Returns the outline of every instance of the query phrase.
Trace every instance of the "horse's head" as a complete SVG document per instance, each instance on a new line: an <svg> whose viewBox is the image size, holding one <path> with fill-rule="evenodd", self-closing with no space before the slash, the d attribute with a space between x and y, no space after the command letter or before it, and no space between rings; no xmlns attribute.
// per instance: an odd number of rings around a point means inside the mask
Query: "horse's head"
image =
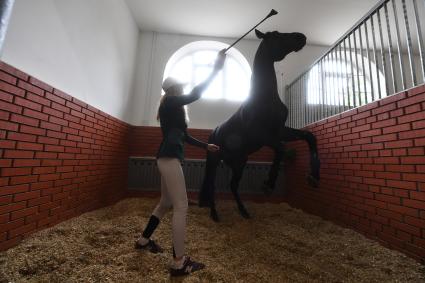
<svg viewBox="0 0 425 283"><path fill-rule="evenodd" d="M262 43L269 53L274 61L280 61L284 59L286 55L294 51L296 52L300 50L305 46L306 42L306 37L304 34L295 32L291 33L280 33L276 31L271 32L263 33L256 29L255 32L258 38L262 39Z"/></svg>

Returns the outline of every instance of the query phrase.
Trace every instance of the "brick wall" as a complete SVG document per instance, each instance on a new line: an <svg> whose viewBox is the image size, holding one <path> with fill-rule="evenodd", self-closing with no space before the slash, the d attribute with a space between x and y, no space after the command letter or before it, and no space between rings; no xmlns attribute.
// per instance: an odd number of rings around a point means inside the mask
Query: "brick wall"
<svg viewBox="0 0 425 283"><path fill-rule="evenodd" d="M425 85L400 93L308 126L308 130L312 131L317 138L322 167L320 188L316 189L309 188L306 184L304 177L308 170L308 150L306 144L299 142L290 143L291 147L296 148L297 154L295 162L287 166L288 182L290 204L356 230L371 238L375 239L387 246L401 251L425 263Z"/></svg>
<svg viewBox="0 0 425 283"><path fill-rule="evenodd" d="M130 126L38 80L4 63L0 63L0 250L16 245L26 235L80 214L112 203L124 196L127 180L128 145Z"/></svg>
<svg viewBox="0 0 425 283"><path fill-rule="evenodd" d="M154 127L138 126L136 127L132 127L131 133L130 150L130 156L140 156L142 157L155 156L162 138L160 127ZM271 162L273 159L273 151L270 149L265 147L260 150L249 157L250 162L251 161ZM185 147L185 158L190 159L206 159L206 154L205 150L186 144ZM189 134L202 141L207 142L210 134L212 130L200 129L188 129Z"/></svg>

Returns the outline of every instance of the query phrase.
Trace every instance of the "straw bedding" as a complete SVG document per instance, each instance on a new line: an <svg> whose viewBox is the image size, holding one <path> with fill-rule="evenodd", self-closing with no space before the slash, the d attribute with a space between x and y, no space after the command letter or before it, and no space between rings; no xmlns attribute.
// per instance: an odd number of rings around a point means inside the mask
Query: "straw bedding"
<svg viewBox="0 0 425 283"><path fill-rule="evenodd" d="M133 243L146 222L158 199L148 198L129 198L109 207L85 214L33 235L18 246L0 254L0 282L204 282L425 282L424 266L398 252L387 249L353 231L339 227L318 217L306 214L283 203L277 204L245 202L253 217L250 221L241 218L233 201L220 201L217 206L222 220L218 225L209 219L208 210L193 206L189 207L187 234L187 254L207 265L206 269L183 278L169 278L168 267L171 256L171 245L170 212L163 220L153 237L166 249L164 254L154 254L133 249Z"/></svg>

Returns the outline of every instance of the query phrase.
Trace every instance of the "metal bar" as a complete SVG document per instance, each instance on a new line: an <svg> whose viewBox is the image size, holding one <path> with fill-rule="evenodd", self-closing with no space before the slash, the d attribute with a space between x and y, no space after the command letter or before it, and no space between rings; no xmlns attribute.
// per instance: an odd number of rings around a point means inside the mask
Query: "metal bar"
<svg viewBox="0 0 425 283"><path fill-rule="evenodd" d="M380 35L381 53L382 67L385 79L385 84L386 92L388 95L389 91L389 85L387 71L387 67L385 55L384 41L382 27L380 12L378 9L377 13L378 21L379 33Z"/></svg>
<svg viewBox="0 0 425 283"><path fill-rule="evenodd" d="M296 127L296 123L297 123L296 119L297 115L297 95L296 85L292 85L291 88L292 86L292 109L294 109L294 110L292 114L292 124L294 128Z"/></svg>
<svg viewBox="0 0 425 283"><path fill-rule="evenodd" d="M295 84L293 84L290 86L292 90L291 91L291 101L292 117L292 127L296 128L295 127L295 121L296 109L295 92Z"/></svg>
<svg viewBox="0 0 425 283"><path fill-rule="evenodd" d="M322 85L321 67L321 63L320 60L317 64L317 70L318 76L317 74L318 86L318 105L319 119L321 120L324 116L323 112L324 110L324 99Z"/></svg>
<svg viewBox="0 0 425 283"><path fill-rule="evenodd" d="M292 127L295 127L296 120L296 100L295 85L291 86L291 102L292 108L290 109L293 109L292 114Z"/></svg>
<svg viewBox="0 0 425 283"><path fill-rule="evenodd" d="M309 120L309 124L313 122L314 118L313 120L312 105L313 104L309 103L308 98L309 91L308 89L310 82L310 78L306 76L304 76L305 80L305 97L308 113Z"/></svg>
<svg viewBox="0 0 425 283"><path fill-rule="evenodd" d="M395 70L393 54L392 49L391 29L390 28L389 18L387 5L384 5L384 12L386 21L388 38L389 57L390 63L390 67L392 79L393 88L393 92L394 94L397 90L397 84L395 76Z"/></svg>
<svg viewBox="0 0 425 283"><path fill-rule="evenodd" d="M305 123L304 118L303 98L302 97L302 81L300 77L299 84L298 88L299 87L298 91L299 95L299 101L300 115L301 113L300 120L300 124L299 128L301 128L303 127Z"/></svg>
<svg viewBox="0 0 425 283"><path fill-rule="evenodd" d="M287 85L285 88L285 103L284 103L288 109L288 114L287 119L285 125L290 125L291 110L290 97L290 89Z"/></svg>
<svg viewBox="0 0 425 283"><path fill-rule="evenodd" d="M338 112L340 113L344 111L343 108L344 103L343 98L343 94L342 96L343 90L343 82L342 78L343 74L342 69L341 48L341 44L336 47L336 49L337 65L337 69L338 77L337 75L338 87L338 92L339 108Z"/></svg>
<svg viewBox="0 0 425 283"><path fill-rule="evenodd" d="M344 60L342 58L342 43L338 46L339 56L339 68L341 79L341 91L342 97L341 99L342 103L342 107L341 112L344 112L345 110L345 93L344 82L346 82L346 80L345 78L346 74L343 69L343 64Z"/></svg>
<svg viewBox="0 0 425 283"><path fill-rule="evenodd" d="M340 113L341 112L340 87L340 80L339 63L337 49L338 47L336 46L333 52L334 56L334 67L335 65L334 73L336 74L335 78L336 82L336 88L335 86L336 94L335 99L336 99L338 107L336 109L336 113Z"/></svg>
<svg viewBox="0 0 425 283"><path fill-rule="evenodd" d="M303 76L300 81L301 85L301 96L302 108L304 112L303 119L303 126L304 128L307 124L307 111L305 97L305 89L304 91L305 85L304 80L305 76Z"/></svg>
<svg viewBox="0 0 425 283"><path fill-rule="evenodd" d="M360 82L359 67L357 49L357 43L356 34L354 30L353 34L354 40L354 45L355 59L356 67L357 81L358 93L353 97L356 98L357 96L358 100L358 106L360 106L362 105L361 98L361 91ZM354 105L356 108L356 102L354 99Z"/></svg>
<svg viewBox="0 0 425 283"><path fill-rule="evenodd" d="M405 67L403 63L402 52L401 47L400 30L398 20L396 5L395 0L392 0L392 6L394 15L394 19L396 30L396 40L397 44L398 56L400 66L400 70L402 87L403 90L406 89L405 69Z"/></svg>
<svg viewBox="0 0 425 283"><path fill-rule="evenodd" d="M364 59L363 48L363 39L362 32L361 32L363 24L358 27L359 34L360 48L360 52L362 67L361 71L362 73L363 78L364 96L364 104L368 104L367 93L366 76ZM360 97L362 96L360 93Z"/></svg>
<svg viewBox="0 0 425 283"><path fill-rule="evenodd" d="M297 128L300 128L301 126L302 113L301 108L300 97L301 99L300 92L300 83L298 79L297 84L297 92L296 90L297 96L296 95L297 103Z"/></svg>
<svg viewBox="0 0 425 283"><path fill-rule="evenodd" d="M301 78L301 92L303 107L304 113L303 118L304 116L304 126L308 124L308 113L306 97L305 84L305 76L304 76L302 77Z"/></svg>
<svg viewBox="0 0 425 283"><path fill-rule="evenodd" d="M330 96L331 102L330 101L331 106L331 115L333 115L335 114L336 96L336 86L334 68L334 57L333 52L332 50L329 54L329 69L328 73L330 78L329 81L329 82L331 85L331 98Z"/></svg>
<svg viewBox="0 0 425 283"><path fill-rule="evenodd" d="M291 88L291 109L290 107L291 115L291 127L295 127L295 120L294 118L296 111L295 99L294 94L295 89L294 88L294 84L290 85L292 86L288 86Z"/></svg>
<svg viewBox="0 0 425 283"><path fill-rule="evenodd" d="M299 128L300 113L299 104L299 94L298 85L299 83L298 80L295 86L295 99L296 109L295 118L295 127L298 128Z"/></svg>
<svg viewBox="0 0 425 283"><path fill-rule="evenodd" d="M300 109L301 117L300 122L301 120L300 127L300 128L304 127L305 123L305 109L303 104L302 89L302 76L299 81L299 97Z"/></svg>
<svg viewBox="0 0 425 283"><path fill-rule="evenodd" d="M288 114L289 126L292 127L293 127L292 119L293 115L292 113L293 113L292 109L294 109L292 103L292 86L287 86L288 102Z"/></svg>
<svg viewBox="0 0 425 283"><path fill-rule="evenodd" d="M414 8L415 19L417 36L418 40L419 51L420 55L421 66L423 81L425 84L425 58L424 45L421 28L420 21L418 13L418 9L417 2L416 0L413 0Z"/></svg>
<svg viewBox="0 0 425 283"><path fill-rule="evenodd" d="M308 124L310 124L312 120L311 117L311 110L310 103L308 101L308 90L309 78L306 76L304 76L304 98L306 106L307 114L307 120Z"/></svg>
<svg viewBox="0 0 425 283"><path fill-rule="evenodd" d="M325 98L325 117L329 117L330 115L329 110L329 90L327 78L327 57L324 57L324 59L322 67L322 73L323 87Z"/></svg>
<svg viewBox="0 0 425 283"><path fill-rule="evenodd" d="M316 93L317 104L316 107L316 121L320 120L321 119L320 114L321 105L322 103L320 97L320 81L319 77L320 65L318 64L314 67L315 73L315 79L317 88Z"/></svg>
<svg viewBox="0 0 425 283"><path fill-rule="evenodd" d="M309 122L311 122L314 120L313 117L313 110L314 102L312 102L312 96L314 99L314 89L315 87L312 75L313 75L313 70L310 70L310 71L307 76L303 77L305 78L305 89L306 93L305 98L308 112Z"/></svg>
<svg viewBox="0 0 425 283"><path fill-rule="evenodd" d="M294 111L293 116L293 127L296 128L297 124L297 117L298 113L297 102L297 93L296 84L293 84L291 87L293 88L292 93L292 103Z"/></svg>
<svg viewBox="0 0 425 283"><path fill-rule="evenodd" d="M351 72L352 80L352 88L353 92L352 93L352 103L353 107L356 107L355 90L355 85L354 70L352 54L351 37L349 37L349 48Z"/></svg>
<svg viewBox="0 0 425 283"><path fill-rule="evenodd" d="M290 102L290 94L289 89L286 85L285 90L285 103L284 103L287 108L288 108L288 114L287 119L285 123L286 125L290 124L290 118L291 110L290 112L291 107Z"/></svg>
<svg viewBox="0 0 425 283"><path fill-rule="evenodd" d="M334 113L334 106L333 108L334 100L334 93L333 80L333 76L330 75L330 73L332 69L332 54L331 51L328 55L327 60L327 67L325 72L326 76L327 88L329 91L329 99L328 97L329 103L329 109L330 115L331 117Z"/></svg>
<svg viewBox="0 0 425 283"><path fill-rule="evenodd" d="M417 84L416 74L414 68L413 55L412 48L413 50L412 44L412 40L410 32L409 21L408 17L406 4L405 0L402 0L403 14L404 16L405 28L407 43L408 54L410 70L412 82L412 86L416 86Z"/></svg>
<svg viewBox="0 0 425 283"><path fill-rule="evenodd" d="M303 76L304 86L304 94L305 106L307 113L306 112L307 120L307 124L310 124L311 120L311 106L309 101L308 98L310 90L308 89L310 81L310 77L311 69L310 72L306 74L308 74L308 77L307 75Z"/></svg>
<svg viewBox="0 0 425 283"><path fill-rule="evenodd" d="M315 69L314 67L315 73L315 80L316 84L315 85L317 86L316 91L317 103L315 106L315 121L318 121L320 118L320 107L321 103L320 98L320 89L319 72L319 65L316 65Z"/></svg>
<svg viewBox="0 0 425 283"><path fill-rule="evenodd" d="M336 46L334 50L335 62L335 71L337 75L336 78L337 85L336 89L337 97L336 96L338 103L337 113L341 113L341 95L340 86L341 84L340 75L339 69L340 65L338 57L338 47Z"/></svg>
<svg viewBox="0 0 425 283"><path fill-rule="evenodd" d="M321 119L323 119L326 117L325 110L325 91L323 81L323 60L319 61L319 76L320 88L321 98L322 96L321 105Z"/></svg>
<svg viewBox="0 0 425 283"><path fill-rule="evenodd" d="M290 86L290 95L289 97L290 101L290 105L291 107L289 108L291 123L290 121L290 126L293 127L294 127L294 111L291 110L294 109L295 109L294 101L293 96L293 86Z"/></svg>
<svg viewBox="0 0 425 283"><path fill-rule="evenodd" d="M361 23L366 19L370 17L370 15L374 14L376 10L380 8L385 4L391 0L381 0L372 8L359 20L345 33L336 41L334 45L327 50L323 55L316 60L302 73L297 77L295 78L293 82L294 82L306 72L310 69L318 62L324 58L333 48L333 47L337 45L345 39L351 34L353 33L353 29L354 31L358 26Z"/></svg>
<svg viewBox="0 0 425 283"><path fill-rule="evenodd" d="M378 59L376 47L376 43L375 30L374 24L373 17L370 18L371 26L372 37L373 47L373 52L375 65L376 77L377 84L378 90L378 94L379 100L381 97L381 88L379 72ZM372 91L372 96L374 100L374 94ZM372 72L371 75L372 77Z"/></svg>
<svg viewBox="0 0 425 283"><path fill-rule="evenodd" d="M347 64L348 64L347 55L347 51L346 40L343 41L344 49L344 62L345 72L345 76L347 91L347 105L349 110L351 108L350 93L350 85L348 77L349 72Z"/></svg>
<svg viewBox="0 0 425 283"><path fill-rule="evenodd" d="M309 78L306 76L304 76L304 84L305 96L305 100L307 111L308 123L309 125L312 121L311 105L308 100L308 92Z"/></svg>
<svg viewBox="0 0 425 283"><path fill-rule="evenodd" d="M367 27L367 23L366 21L364 26L365 28L366 42L367 58L369 69L369 75L368 75L370 87L371 101L373 101L375 100L374 93L374 81L372 77L372 67L370 55L369 35L369 32Z"/></svg>
<svg viewBox="0 0 425 283"><path fill-rule="evenodd" d="M299 108L298 97L299 99L298 90L298 80L294 88L294 91L295 95L294 100L296 112L295 113L295 127L298 128L299 126Z"/></svg>

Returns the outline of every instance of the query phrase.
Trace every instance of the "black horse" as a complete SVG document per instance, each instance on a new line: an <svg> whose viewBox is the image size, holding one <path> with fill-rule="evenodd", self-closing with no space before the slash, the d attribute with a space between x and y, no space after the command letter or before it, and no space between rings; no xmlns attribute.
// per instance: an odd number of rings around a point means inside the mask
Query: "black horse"
<svg viewBox="0 0 425 283"><path fill-rule="evenodd" d="M199 196L199 207L210 207L212 220L219 221L214 198L216 168L221 160L232 169L231 190L237 203L241 215L246 218L250 217L241 200L237 191L240 180L249 155L264 146L274 149L275 156L269 173L268 180L264 182L263 190L267 193L271 192L274 188L278 173L279 167L284 151L282 142L300 140L306 140L309 146L311 170L308 180L311 185L316 187L319 179L320 162L318 157L315 137L310 132L284 127L288 114L288 109L279 98L274 62L283 60L288 53L300 51L306 44L306 36L301 33L280 33L276 31L263 33L255 29L257 37L262 40L256 53L254 61L253 73L251 79L251 88L249 97L233 115L225 122L214 130L209 137L209 143L220 145L220 151L215 153L208 152L207 156L205 177Z"/></svg>

